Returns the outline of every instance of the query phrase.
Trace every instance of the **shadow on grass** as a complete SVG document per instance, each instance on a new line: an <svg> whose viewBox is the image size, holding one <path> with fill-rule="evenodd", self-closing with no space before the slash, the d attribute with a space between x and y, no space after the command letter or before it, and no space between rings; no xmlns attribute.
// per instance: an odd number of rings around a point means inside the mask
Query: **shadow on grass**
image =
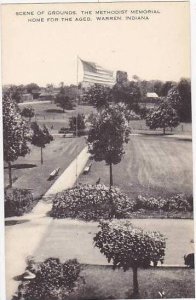
<svg viewBox="0 0 196 300"><path fill-rule="evenodd" d="M37 165L33 164L13 164L12 167L12 169L27 169L37 167ZM5 165L4 169L8 169L7 165L6 167Z"/></svg>
<svg viewBox="0 0 196 300"><path fill-rule="evenodd" d="M28 220L6 220L5 222L5 226L19 225L20 224L25 223L30 221Z"/></svg>
<svg viewBox="0 0 196 300"><path fill-rule="evenodd" d="M59 109L48 109L46 110L45 111L45 112L50 113L66 113L62 111L64 110Z"/></svg>

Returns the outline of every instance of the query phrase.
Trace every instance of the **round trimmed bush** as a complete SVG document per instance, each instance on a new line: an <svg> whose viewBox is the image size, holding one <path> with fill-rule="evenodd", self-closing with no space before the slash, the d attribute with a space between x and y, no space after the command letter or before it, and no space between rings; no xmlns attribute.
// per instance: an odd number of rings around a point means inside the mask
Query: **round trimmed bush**
<svg viewBox="0 0 196 300"><path fill-rule="evenodd" d="M55 218L66 218L66 217L82 219L82 220L89 221L93 220L96 221L100 219L120 218L124 218L128 215L125 214L133 211L134 207L134 202L129 199L125 194L121 192L118 188L114 187L110 188L106 186L101 184L97 185L91 185L87 184L85 185L79 185L72 188L64 191L56 195L53 201L53 205L51 213L51 216Z"/></svg>
<svg viewBox="0 0 196 300"><path fill-rule="evenodd" d="M80 281L81 277L79 276L80 272L80 265L76 259L69 260L62 264L58 258L49 258L44 261L45 262L37 263L31 261L27 264L27 269L34 273L36 276L34 279L22 282L21 286L20 284L16 294L12 300L62 300L67 299L67 297L71 292L75 291L79 288L81 283Z"/></svg>

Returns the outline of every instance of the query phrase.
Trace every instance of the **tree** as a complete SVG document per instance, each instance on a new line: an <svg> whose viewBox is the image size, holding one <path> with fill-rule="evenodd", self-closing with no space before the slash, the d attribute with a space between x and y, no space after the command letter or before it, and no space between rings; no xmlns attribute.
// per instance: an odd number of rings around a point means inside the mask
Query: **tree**
<svg viewBox="0 0 196 300"><path fill-rule="evenodd" d="M64 113L65 109L73 109L74 106L73 103L72 99L67 95L66 94L64 85L62 85L60 89L60 91L57 95L55 101L56 105L62 108L62 109Z"/></svg>
<svg viewBox="0 0 196 300"><path fill-rule="evenodd" d="M11 97L16 103L20 103L22 99L22 95L25 91L25 87L23 85L15 86L17 85L12 85L8 87L3 87L3 94L9 96L7 97Z"/></svg>
<svg viewBox="0 0 196 300"><path fill-rule="evenodd" d="M140 89L137 82L131 81L126 81L128 82L118 83L117 83L113 86L112 91L112 99L113 99L115 103L123 102L124 103L128 106L129 109L137 110L138 106L138 104L141 98L141 94Z"/></svg>
<svg viewBox="0 0 196 300"><path fill-rule="evenodd" d="M128 142L128 137L130 130L128 125L128 121L124 112L118 103L117 105L112 105L100 111L92 117L91 123L91 127L89 131L88 139L87 139L89 151L93 156L96 161L100 161L105 160L106 164L110 166L110 188L113 184L112 165L120 162L124 152L123 148L123 144Z"/></svg>
<svg viewBox="0 0 196 300"><path fill-rule="evenodd" d="M25 107L21 112L21 116L26 117L24 118L29 118L29 122L30 122L32 117L34 117L35 113L34 109L30 106L31 107Z"/></svg>
<svg viewBox="0 0 196 300"><path fill-rule="evenodd" d="M174 109L176 109L177 112L181 122L190 122L192 118L191 113L191 85L190 81L185 79L181 79L179 83L171 88L168 92L167 98L168 100L171 104Z"/></svg>
<svg viewBox="0 0 196 300"><path fill-rule="evenodd" d="M94 106L98 109L109 106L108 105L111 100L111 88L98 84L94 84L84 93L83 98L82 100L85 102L90 104Z"/></svg>
<svg viewBox="0 0 196 300"><path fill-rule="evenodd" d="M151 110L149 114L146 117L146 125L150 127L150 129L154 129L161 128L163 129L163 134L165 134L165 131L168 126L170 128L178 126L179 122L179 118L176 111L167 100L164 101L162 101L159 106Z"/></svg>
<svg viewBox="0 0 196 300"><path fill-rule="evenodd" d="M162 86L160 92L160 96L166 97L170 89L174 86L175 86L175 83L171 81L166 81Z"/></svg>
<svg viewBox="0 0 196 300"><path fill-rule="evenodd" d="M186 79L181 79L177 86L178 88L179 93L181 100L181 108L179 113L181 121L188 122L190 122L192 118L191 111L191 84L190 80Z"/></svg>
<svg viewBox="0 0 196 300"><path fill-rule="evenodd" d="M84 130L86 126L85 125L85 116L83 114L79 114L79 112L77 116L72 116L69 120L69 125L71 130L75 132L77 131L75 130Z"/></svg>
<svg viewBox="0 0 196 300"><path fill-rule="evenodd" d="M139 287L138 283L137 272L139 267L148 267L152 261L155 267L159 261L163 263L165 253L165 249L166 245L165 238L161 233L155 231L149 232L145 232L140 228L134 227L130 221L124 220L113 220L111 221L104 221L100 222L99 226L100 230L99 231L94 238L95 246L99 248L101 253L105 255L108 261L113 263L113 269L122 268L125 272L132 267L133 273L133 292L134 296L137 296L139 292Z"/></svg>
<svg viewBox="0 0 196 300"><path fill-rule="evenodd" d="M31 84L27 84L25 87L27 91L27 93L32 93L33 90L38 90L41 88L35 83L29 83Z"/></svg>
<svg viewBox="0 0 196 300"><path fill-rule="evenodd" d="M8 95L4 95L3 98L3 133L4 155L4 160L8 163L9 177L9 184L12 188L12 180L11 163L16 160L20 156L24 156L31 151L30 150L27 142L31 139L31 135L29 127L26 121L22 119L19 110L16 103Z"/></svg>
<svg viewBox="0 0 196 300"><path fill-rule="evenodd" d="M45 148L45 145L50 143L53 139L53 137L49 132L48 128L44 125L42 129L36 122L33 122L31 126L33 132L32 139L31 143L34 145L38 147L40 147L41 151L41 164L43 164L43 148Z"/></svg>

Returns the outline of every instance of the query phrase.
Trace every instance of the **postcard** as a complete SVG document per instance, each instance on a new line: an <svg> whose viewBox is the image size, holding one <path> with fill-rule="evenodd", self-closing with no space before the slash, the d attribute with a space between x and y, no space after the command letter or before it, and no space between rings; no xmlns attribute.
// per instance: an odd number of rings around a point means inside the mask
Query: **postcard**
<svg viewBox="0 0 196 300"><path fill-rule="evenodd" d="M125 299L195 298L193 186L191 81L190 1L136 2L2 4L2 55L2 101L4 176L5 248L5 268L6 300Z"/></svg>

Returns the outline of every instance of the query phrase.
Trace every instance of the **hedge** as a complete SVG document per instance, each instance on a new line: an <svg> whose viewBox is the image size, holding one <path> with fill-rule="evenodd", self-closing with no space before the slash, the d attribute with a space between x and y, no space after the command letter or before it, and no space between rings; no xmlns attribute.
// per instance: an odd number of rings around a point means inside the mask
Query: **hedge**
<svg viewBox="0 0 196 300"><path fill-rule="evenodd" d="M151 197L146 197L139 195L136 201L136 204L135 209L144 209L158 211L156 210L161 210L169 212L174 211L182 212L193 211L193 200L192 196L188 197L184 194L177 194L170 197L171 198L167 198L157 197L159 198Z"/></svg>
<svg viewBox="0 0 196 300"><path fill-rule="evenodd" d="M55 218L64 218L68 217L81 219L87 221L96 221L101 219L118 218L125 218L127 212L132 212L134 208L134 203L123 193L119 189L115 187L110 188L102 184L96 185L85 184L87 185L78 185L73 188L69 189L57 194L53 201L51 216Z"/></svg>
<svg viewBox="0 0 196 300"><path fill-rule="evenodd" d="M140 195L135 199L131 199L121 192L119 188L114 187L110 188L102 184L96 185L84 184L86 185L79 185L57 194L53 200L53 206L50 215L55 218L72 218L81 219L87 221L98 221L101 219L107 220L113 218L121 219L126 218L130 218L133 212L136 212L142 209L151 211L180 212L189 212L193 211L193 201L192 197L188 197L184 194L178 194L174 195L169 198L157 197L147 197Z"/></svg>
<svg viewBox="0 0 196 300"><path fill-rule="evenodd" d="M33 208L37 201L33 200L33 195L29 190L25 189L21 189L13 188L14 189L5 190L4 196L5 204L5 217L18 216L20 216L28 212Z"/></svg>

